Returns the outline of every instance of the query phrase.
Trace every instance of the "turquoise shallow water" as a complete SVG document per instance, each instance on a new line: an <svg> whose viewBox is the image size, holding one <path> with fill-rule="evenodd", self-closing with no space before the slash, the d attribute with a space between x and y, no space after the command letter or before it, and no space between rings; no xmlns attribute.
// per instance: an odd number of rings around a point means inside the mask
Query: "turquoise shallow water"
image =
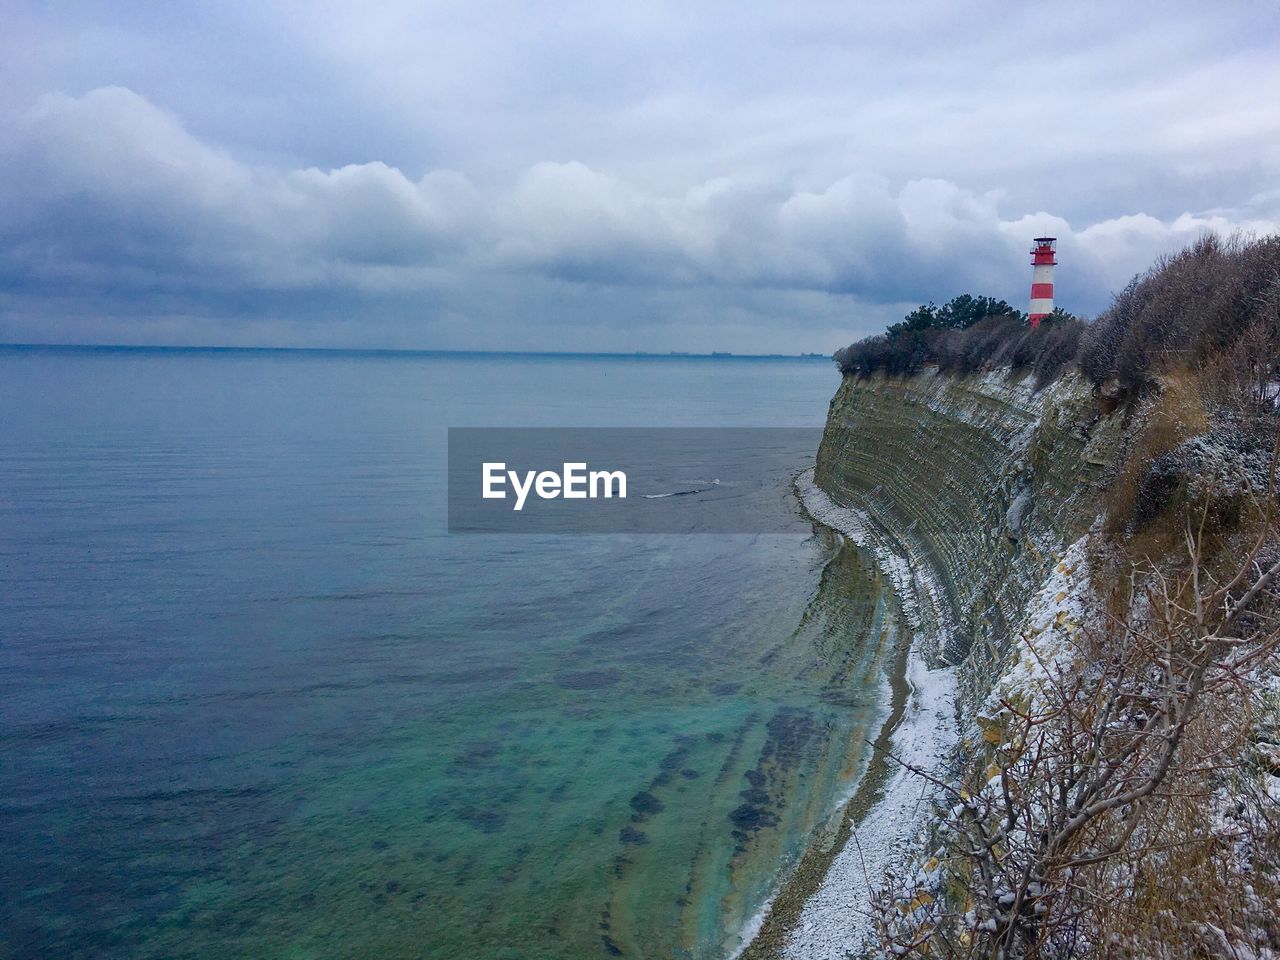
<svg viewBox="0 0 1280 960"><path fill-rule="evenodd" d="M6 594L0 617L0 957L721 957L770 891L776 872L852 788L862 734L874 728L883 650L881 586L862 556L810 532L763 536L531 537L449 536L444 533L444 428L453 425L817 426L837 381L829 364L806 361L200 352L0 351L0 566Z"/></svg>

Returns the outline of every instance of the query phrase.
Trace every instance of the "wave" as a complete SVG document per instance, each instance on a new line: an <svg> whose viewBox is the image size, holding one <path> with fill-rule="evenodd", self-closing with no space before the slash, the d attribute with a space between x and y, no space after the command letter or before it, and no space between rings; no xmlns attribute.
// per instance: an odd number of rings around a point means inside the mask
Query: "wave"
<svg viewBox="0 0 1280 960"><path fill-rule="evenodd" d="M661 499L696 494L712 489L712 487L720 485L720 480L717 478L710 481L708 486L700 487L693 489L676 491L672 492L655 494L647 494L641 496L645 499Z"/></svg>

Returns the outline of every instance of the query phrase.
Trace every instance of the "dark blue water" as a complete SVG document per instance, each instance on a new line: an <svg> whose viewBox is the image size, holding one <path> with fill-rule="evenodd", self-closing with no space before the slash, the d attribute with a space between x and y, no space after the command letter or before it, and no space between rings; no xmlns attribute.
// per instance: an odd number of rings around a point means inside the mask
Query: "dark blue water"
<svg viewBox="0 0 1280 960"><path fill-rule="evenodd" d="M880 590L860 557L816 534L679 537L448 536L445 532L445 428L466 425L821 425L837 375L815 361L0 349L0 957L714 957L729 951L786 862L852 787L861 735L878 714Z"/></svg>

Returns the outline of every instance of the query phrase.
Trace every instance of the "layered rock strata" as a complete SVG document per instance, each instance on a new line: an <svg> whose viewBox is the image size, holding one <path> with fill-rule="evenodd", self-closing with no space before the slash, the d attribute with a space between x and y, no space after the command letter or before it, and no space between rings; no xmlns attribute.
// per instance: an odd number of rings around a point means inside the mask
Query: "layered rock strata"
<svg viewBox="0 0 1280 960"><path fill-rule="evenodd" d="M876 375L860 381L846 377L832 400L815 470L815 483L833 502L865 517L864 539L907 567L909 609L922 654L936 664L968 662L967 679L981 688L984 663L995 665L1023 618L1028 600L1048 577L1065 548L1086 532L1099 516L1102 490L1123 441L1122 414L1104 414L1087 383L1071 375L1037 391L1032 377L1010 378L1005 371L965 377L948 376L931 369L906 379Z"/></svg>

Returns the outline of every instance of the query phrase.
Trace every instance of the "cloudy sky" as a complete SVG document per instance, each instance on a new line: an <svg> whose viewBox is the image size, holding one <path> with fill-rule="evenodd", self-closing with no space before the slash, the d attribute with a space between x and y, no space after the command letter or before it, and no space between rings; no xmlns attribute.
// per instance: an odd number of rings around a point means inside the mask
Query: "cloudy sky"
<svg viewBox="0 0 1280 960"><path fill-rule="evenodd" d="M1043 231L1060 236L1059 305L1092 316L1132 274L1206 230L1280 230L1280 10L1275 3L924 3L564 2L348 3L8 1L0 38L0 341L607 350L828 351L899 316L911 305L967 292L997 294L1025 309L1029 239Z"/></svg>

